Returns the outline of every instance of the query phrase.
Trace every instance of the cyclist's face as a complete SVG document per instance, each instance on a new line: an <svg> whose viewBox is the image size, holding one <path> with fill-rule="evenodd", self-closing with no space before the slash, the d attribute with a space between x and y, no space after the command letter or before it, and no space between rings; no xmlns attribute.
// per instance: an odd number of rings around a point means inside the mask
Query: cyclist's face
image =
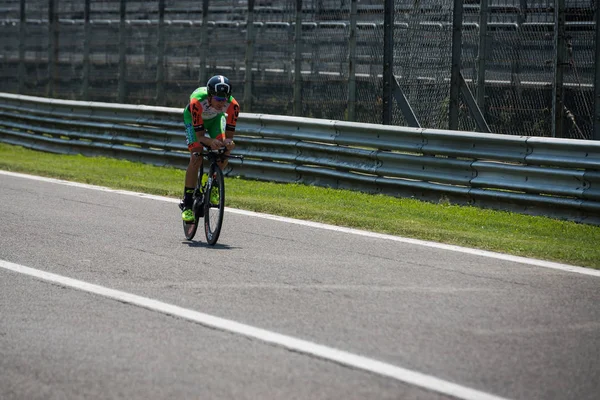
<svg viewBox="0 0 600 400"><path fill-rule="evenodd" d="M210 103L213 108L218 111L222 111L227 99L226 98L222 98L215 96L211 96Z"/></svg>

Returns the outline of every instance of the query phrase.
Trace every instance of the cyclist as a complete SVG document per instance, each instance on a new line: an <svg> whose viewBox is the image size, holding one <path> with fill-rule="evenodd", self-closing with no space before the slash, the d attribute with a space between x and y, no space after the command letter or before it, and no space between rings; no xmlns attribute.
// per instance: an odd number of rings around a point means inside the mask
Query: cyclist
<svg viewBox="0 0 600 400"><path fill-rule="evenodd" d="M235 147L233 138L240 109L239 104L232 95L232 87L228 78L222 75L215 75L208 80L206 86L200 87L193 91L183 113L188 149L190 153L190 160L186 170L183 199L180 204L182 211L182 218L186 223L195 221L192 209L193 201L193 195L202 158L194 155L193 152L202 152L204 146L214 149L227 148L226 155ZM227 160L219 165L222 169L227 165Z"/></svg>

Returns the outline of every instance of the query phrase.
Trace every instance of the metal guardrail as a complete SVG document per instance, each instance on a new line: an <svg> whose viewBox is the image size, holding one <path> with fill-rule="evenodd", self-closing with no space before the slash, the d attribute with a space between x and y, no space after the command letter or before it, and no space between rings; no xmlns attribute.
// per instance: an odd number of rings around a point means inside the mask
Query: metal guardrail
<svg viewBox="0 0 600 400"><path fill-rule="evenodd" d="M378 125L294 117L241 113L236 133L236 153L245 155L243 162L235 159L230 160L227 174L253 179L281 182L295 182L440 202L448 202L572 220L600 226L600 142L592 141L475 133ZM48 152L119 158L162 166L186 167L189 157L185 143L181 109L138 105L69 101L0 93L0 141Z"/></svg>

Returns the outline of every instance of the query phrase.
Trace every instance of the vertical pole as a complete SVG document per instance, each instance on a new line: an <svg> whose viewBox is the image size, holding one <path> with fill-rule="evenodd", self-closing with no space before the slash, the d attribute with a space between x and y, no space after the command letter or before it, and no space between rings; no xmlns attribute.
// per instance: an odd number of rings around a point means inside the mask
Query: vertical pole
<svg viewBox="0 0 600 400"><path fill-rule="evenodd" d="M208 20L209 4L209 0L203 0L202 15L202 23L200 35L199 56L199 66L198 85L203 86L207 83L208 79L206 71L206 55L208 51Z"/></svg>
<svg viewBox="0 0 600 400"><path fill-rule="evenodd" d="M511 81L512 91L514 94L514 101L522 101L521 97L522 91L521 82L522 62L521 62L523 50L522 40L517 40L512 48L513 54L511 61ZM527 8L527 0L520 0L520 5L516 19L517 21L517 27L514 35L521 35L523 24L526 20Z"/></svg>
<svg viewBox="0 0 600 400"><path fill-rule="evenodd" d="M20 0L20 14L19 37L19 49L18 47L19 54L18 77L19 90L19 94L24 94L25 86L25 49L26 27L26 0Z"/></svg>
<svg viewBox="0 0 600 400"><path fill-rule="evenodd" d="M251 112L252 108L252 73L254 41L255 41L254 24L254 0L248 0L248 13L246 27L247 27L246 34L246 43L245 66L244 89L244 95L243 99L245 112Z"/></svg>
<svg viewBox="0 0 600 400"><path fill-rule="evenodd" d="M565 52L566 48L565 35L565 0L556 0L554 16L555 22L555 32L554 36L555 48L554 80L553 87L553 97L552 101L553 119L552 133L554 137L560 138L564 137L563 123L564 103L563 70L565 64L566 56Z"/></svg>
<svg viewBox="0 0 600 400"><path fill-rule="evenodd" d="M302 98L301 94L302 86L301 68L302 60L302 0L296 0L295 33L295 59L294 82L294 96L293 111L295 116L301 116L302 112Z"/></svg>
<svg viewBox="0 0 600 400"><path fill-rule="evenodd" d="M90 0L85 0L84 9L84 42L83 46L82 87L82 91L81 93L82 99L86 101L89 100L89 86L90 64L90 47L91 37L90 14Z"/></svg>
<svg viewBox="0 0 600 400"><path fill-rule="evenodd" d="M393 72L394 58L393 36L394 22L394 0L385 0L384 7L384 27L383 50L383 103L382 122L385 126L391 124L392 108L392 81L394 78Z"/></svg>
<svg viewBox="0 0 600 400"><path fill-rule="evenodd" d="M49 29L48 34L48 40L49 44L48 49L48 62L47 66L48 70L48 81L46 93L46 97L53 97L55 90L55 84L58 50L58 32L56 6L59 0L49 0L48 11L48 25Z"/></svg>
<svg viewBox="0 0 600 400"><path fill-rule="evenodd" d="M488 6L489 0L481 0L480 5L480 9L479 24L480 28L479 35L479 54L478 58L477 87L477 104L483 113L485 109L485 85L487 41L487 25L489 8Z"/></svg>
<svg viewBox="0 0 600 400"><path fill-rule="evenodd" d="M349 58L348 95L348 121L356 121L356 67L355 63L356 51L356 45L357 37L356 39L357 5L357 0L351 0L350 21L349 48Z"/></svg>
<svg viewBox="0 0 600 400"><path fill-rule="evenodd" d="M165 0L159 0L158 5L158 12L159 20L158 18L157 55L157 65L156 84L155 105L162 105L164 101L165 75L164 57L165 49L164 19L165 15Z"/></svg>
<svg viewBox="0 0 600 400"><path fill-rule="evenodd" d="M600 6L597 2L596 7L596 26L595 49L595 79L594 83L595 101L595 112L594 125L593 140L600 140Z"/></svg>
<svg viewBox="0 0 600 400"><path fill-rule="evenodd" d="M126 0L120 0L120 14L119 37L119 74L118 83L118 103L124 103L126 98L126 70L126 47L127 43L126 36Z"/></svg>
<svg viewBox="0 0 600 400"><path fill-rule="evenodd" d="M450 91L449 114L449 130L458 130L459 124L459 112L460 80L462 32L463 4L463 0L454 0L452 35L452 51Z"/></svg>

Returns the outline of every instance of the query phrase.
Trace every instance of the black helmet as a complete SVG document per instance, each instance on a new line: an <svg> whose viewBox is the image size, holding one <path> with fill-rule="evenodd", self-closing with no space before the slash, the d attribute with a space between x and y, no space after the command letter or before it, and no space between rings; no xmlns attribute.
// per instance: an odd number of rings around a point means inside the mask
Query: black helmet
<svg viewBox="0 0 600 400"><path fill-rule="evenodd" d="M207 85L207 90L208 94L212 96L225 97L229 97L232 91L231 86L227 77L220 75L215 75L208 80Z"/></svg>

